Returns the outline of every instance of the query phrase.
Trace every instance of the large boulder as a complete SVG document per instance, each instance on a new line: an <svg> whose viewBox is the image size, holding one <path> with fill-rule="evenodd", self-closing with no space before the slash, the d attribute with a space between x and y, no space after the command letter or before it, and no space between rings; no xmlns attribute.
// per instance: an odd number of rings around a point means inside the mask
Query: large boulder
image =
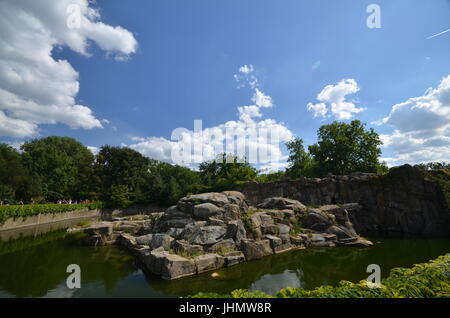
<svg viewBox="0 0 450 318"><path fill-rule="evenodd" d="M171 244L174 239L174 238L166 234L157 233L152 235L151 247L154 249L156 249L160 247L164 248L165 250L169 250L171 246Z"/></svg>
<svg viewBox="0 0 450 318"><path fill-rule="evenodd" d="M199 254L203 253L203 247L200 245L193 245L184 240L177 240L172 242L171 248L178 254L196 255Z"/></svg>
<svg viewBox="0 0 450 318"><path fill-rule="evenodd" d="M234 220L236 221L231 221L227 223L226 234L226 238L230 238L234 240L236 244L240 245L241 241L246 238L246 231L243 222L240 220Z"/></svg>
<svg viewBox="0 0 450 318"><path fill-rule="evenodd" d="M271 198L266 198L262 203L258 204L258 208L267 209L272 209L287 210L285 209L296 211L306 211L306 207L300 202L296 200L280 197L269 197Z"/></svg>
<svg viewBox="0 0 450 318"><path fill-rule="evenodd" d="M218 242L223 239L228 229L224 226L196 226L191 229L185 229L184 239L191 244L206 245L212 245Z"/></svg>
<svg viewBox="0 0 450 318"><path fill-rule="evenodd" d="M225 261L223 257L217 254L206 254L195 257L194 260L197 271L198 274L213 270L219 269L223 267L225 263Z"/></svg>
<svg viewBox="0 0 450 318"><path fill-rule="evenodd" d="M139 236L135 238L136 244L141 245L149 245L150 247L152 240L153 234L149 234L145 235Z"/></svg>
<svg viewBox="0 0 450 318"><path fill-rule="evenodd" d="M234 251L236 248L236 243L231 239L225 239L216 243L207 249L211 252L214 253L218 253L222 254L227 252Z"/></svg>
<svg viewBox="0 0 450 318"><path fill-rule="evenodd" d="M112 234L113 230L113 223L111 222L100 222L92 225L87 228L84 229L83 232L89 235L95 235L108 236Z"/></svg>
<svg viewBox="0 0 450 318"><path fill-rule="evenodd" d="M247 261L253 260L256 259L260 259L266 256L274 254L273 253L273 252L270 245L270 241L268 240L262 240L258 241L250 240L243 240L241 243L241 249L244 254Z"/></svg>
<svg viewBox="0 0 450 318"><path fill-rule="evenodd" d="M193 209L193 214L194 218L204 220L206 220L211 217L218 215L222 213L222 209L219 208L215 205L211 203L207 202L208 203L203 203L195 205Z"/></svg>
<svg viewBox="0 0 450 318"><path fill-rule="evenodd" d="M328 228L334 224L335 218L332 214L328 214L320 209L314 208L311 209L308 209L306 216L302 218L302 225L306 228L311 229L317 231L324 231Z"/></svg>
<svg viewBox="0 0 450 318"><path fill-rule="evenodd" d="M166 254L163 261L161 272L161 278L169 280L177 279L182 277L189 276L196 274L196 265L194 260L185 258L181 256L174 254Z"/></svg>
<svg viewBox="0 0 450 318"><path fill-rule="evenodd" d="M244 254L240 251L232 251L234 252L229 252L223 255L225 263L224 265L227 267L233 266L243 262L245 262L245 258Z"/></svg>

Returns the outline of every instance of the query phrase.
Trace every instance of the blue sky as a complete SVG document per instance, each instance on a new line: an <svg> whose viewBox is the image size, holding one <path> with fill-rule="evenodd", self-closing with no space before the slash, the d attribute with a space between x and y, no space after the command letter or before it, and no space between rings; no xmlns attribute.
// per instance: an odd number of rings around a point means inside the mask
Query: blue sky
<svg viewBox="0 0 450 318"><path fill-rule="evenodd" d="M101 39L86 35L88 56L77 51L65 35L52 43L51 57L56 61L65 59L78 74L79 91L71 92L76 104L87 106L102 126L77 124L72 129L67 119L56 119L49 123L11 111L12 105L0 105L6 115L13 119L32 121L35 126L29 133L17 134L0 129L2 141L17 143L37 137L57 135L74 137L88 146L99 147L105 144L128 145L150 156L159 156L149 148L158 146L147 138L161 137L169 142L173 129L180 127L192 129L196 119L203 120L203 128L216 127L239 118L237 106L251 105L255 88L250 86L240 87L234 76L244 64L254 69L250 75L258 79L258 90L271 98L273 106L260 108L261 116L254 121L272 119L295 136L302 137L307 145L315 142L317 128L339 118L339 114L332 112L333 94L321 101L316 98L329 84L331 90L339 90L344 79L355 81L341 89L357 92L345 94L345 101L365 110L353 113L343 120L360 119L382 135L386 143L382 156L392 165L407 162L450 160L449 122L450 102L441 96L450 96L450 85L443 81L450 73L450 32L431 38L435 34L450 29L450 0L424 1L351 1L247 0L243 1L175 0L131 1L107 0L90 6L99 10L98 20L109 26L121 26L128 37L136 40L136 47L122 49L124 36L103 34ZM381 29L371 29L366 26L367 6L373 2L381 7ZM316 105L323 102L329 109L324 119L307 108L308 103ZM0 7L0 11L17 10L34 13L35 9L25 0L19 9L6 6ZM56 24L45 27L55 33L62 27ZM0 76L0 88L8 91L9 87ZM15 89L14 93L28 99L27 93ZM418 111L416 106L425 102L430 105ZM117 61L117 52L126 57L126 61ZM13 62L0 56L0 60L10 66ZM67 13L49 9L51 15ZM430 128L435 118L443 119ZM30 30L12 30L26 34ZM402 103L394 113L393 106ZM408 127L402 118L413 124ZM105 41L118 42L108 46ZM44 17L42 11L35 16ZM425 91L432 87L436 92Z"/></svg>

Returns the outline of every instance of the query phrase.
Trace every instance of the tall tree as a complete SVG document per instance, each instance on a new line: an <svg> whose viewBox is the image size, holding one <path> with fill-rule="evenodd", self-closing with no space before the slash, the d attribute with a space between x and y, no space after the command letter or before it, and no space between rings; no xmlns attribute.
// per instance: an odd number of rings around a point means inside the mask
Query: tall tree
<svg viewBox="0 0 450 318"><path fill-rule="evenodd" d="M43 194L48 201L55 201L62 198L71 199L84 199L89 195L90 189L90 179L93 173L93 168L94 156L86 147L76 140L68 137L62 137L52 136L41 139L37 139L24 143L21 148L23 151L23 162L32 177L38 176L42 182Z"/></svg>
<svg viewBox="0 0 450 318"><path fill-rule="evenodd" d="M315 163L312 157L309 153L305 151L302 138L295 138L295 139L286 143L286 146L290 154L287 160L289 162L289 166L286 170L286 176L293 178L297 178L301 176L308 177L313 177L315 172Z"/></svg>
<svg viewBox="0 0 450 318"><path fill-rule="evenodd" d="M119 191L123 198L132 202L141 203L146 201L145 194L146 181L149 173L149 159L145 157L140 153L132 149L124 147L102 146L96 157L96 174L100 183L100 187L103 199L110 200L112 195L116 197Z"/></svg>
<svg viewBox="0 0 450 318"><path fill-rule="evenodd" d="M321 126L318 131L318 141L316 144L309 146L309 152L317 163L318 172L321 176L331 173L341 175L356 172L379 172L385 169L385 166L379 162L379 157L381 153L380 145L382 144L378 134L372 129L366 130L364 124L357 120L353 120L350 124L336 121L328 125Z"/></svg>

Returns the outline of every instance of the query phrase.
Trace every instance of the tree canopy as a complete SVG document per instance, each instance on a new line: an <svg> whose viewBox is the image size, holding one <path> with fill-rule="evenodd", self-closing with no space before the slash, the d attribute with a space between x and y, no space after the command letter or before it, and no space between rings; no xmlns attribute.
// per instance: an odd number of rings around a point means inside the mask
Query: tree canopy
<svg viewBox="0 0 450 318"><path fill-rule="evenodd" d="M357 120L348 123L336 121L328 125L321 126L318 131L318 141L316 144L309 146L309 152L316 163L316 174L320 176L330 173L340 175L348 174L354 172L380 172L386 170L385 165L379 162L379 157L381 153L380 145L382 144L378 134L371 128L367 131L364 124Z"/></svg>

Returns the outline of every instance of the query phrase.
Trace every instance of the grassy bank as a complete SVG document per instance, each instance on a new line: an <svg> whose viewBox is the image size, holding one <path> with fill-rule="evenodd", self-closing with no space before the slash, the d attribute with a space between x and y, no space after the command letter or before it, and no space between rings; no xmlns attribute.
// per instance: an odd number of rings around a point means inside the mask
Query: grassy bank
<svg viewBox="0 0 450 318"><path fill-rule="evenodd" d="M273 296L277 298L442 298L440 297L450 298L450 254L447 254L429 262L430 263L417 264L410 268L396 268L391 270L390 276L382 280L380 288L369 288L366 281L361 281L358 283L353 283L346 281L341 281L336 287L330 286L324 286L311 290L289 287L281 290ZM228 295L221 295L213 293L199 293L193 296L195 298L265 298L272 297L260 291L235 290Z"/></svg>
<svg viewBox="0 0 450 318"><path fill-rule="evenodd" d="M6 219L11 218L31 216L41 214L50 214L61 213L84 209L88 209L91 210L99 208L103 208L105 204L102 202L93 202L95 203L81 204L44 204L22 205L14 205L0 206L0 223L4 222Z"/></svg>

